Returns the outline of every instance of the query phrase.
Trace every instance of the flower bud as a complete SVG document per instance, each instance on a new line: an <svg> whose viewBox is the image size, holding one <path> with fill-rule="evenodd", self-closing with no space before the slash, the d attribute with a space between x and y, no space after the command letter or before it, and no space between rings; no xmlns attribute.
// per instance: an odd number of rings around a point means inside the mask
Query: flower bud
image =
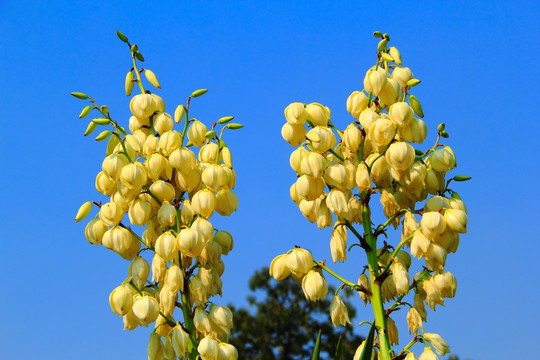
<svg viewBox="0 0 540 360"><path fill-rule="evenodd" d="M172 130L174 126L174 121L168 113L162 112L155 118L154 124L154 128L159 135L164 135ZM175 139L173 137L172 141L172 147L174 147L174 142L180 146L178 143L180 139L179 138ZM167 145L168 140L162 143L160 138L160 149L162 144Z"/></svg>
<svg viewBox="0 0 540 360"><path fill-rule="evenodd" d="M444 174L436 171L429 166L426 171L426 177L425 181L426 189L430 194L434 195L438 194L438 192L443 190L445 186Z"/></svg>
<svg viewBox="0 0 540 360"><path fill-rule="evenodd" d="M197 147L201 147L204 143L206 139L205 135L208 130L206 126L201 122L197 120L194 120L189 127L187 132L187 136L189 140L193 145Z"/></svg>
<svg viewBox="0 0 540 360"><path fill-rule="evenodd" d="M467 233L467 225L468 219L467 214L464 210L456 209L449 208L451 209L446 209L444 213L444 217L445 221L449 228L456 232L461 233Z"/></svg>
<svg viewBox="0 0 540 360"><path fill-rule="evenodd" d="M292 103L286 107L284 112L287 122L292 125L303 125L306 120L307 116L307 112L305 110L304 104L296 102L297 103Z"/></svg>
<svg viewBox="0 0 540 360"><path fill-rule="evenodd" d="M316 199L323 193L325 184L321 178L317 178L307 175L302 175L297 179L296 186L296 190L299 196L304 199L312 201Z"/></svg>
<svg viewBox="0 0 540 360"><path fill-rule="evenodd" d="M234 243L232 237L230 233L226 231L222 230L218 231L214 234L213 241L220 245L221 247L222 253L223 255L227 255L233 248Z"/></svg>
<svg viewBox="0 0 540 360"><path fill-rule="evenodd" d="M145 259L139 256L138 255L130 265L128 269L128 272L136 286L140 289L143 288L146 283L148 275L149 275L150 269L149 265Z"/></svg>
<svg viewBox="0 0 540 360"><path fill-rule="evenodd" d="M445 271L441 272L443 273L435 274L432 278L434 283L439 290L442 296L446 298L453 298L455 295L457 287L457 281L455 277L452 273Z"/></svg>
<svg viewBox="0 0 540 360"><path fill-rule="evenodd" d="M395 262L391 265L391 269L393 278L397 293L404 295L409 292L409 275L407 270L404 265L399 262Z"/></svg>
<svg viewBox="0 0 540 360"><path fill-rule="evenodd" d="M238 207L238 199L236 195L232 191L228 190L220 190L216 196L216 202L215 209L220 215L224 216L228 216L232 214L232 212L236 211Z"/></svg>
<svg viewBox="0 0 540 360"><path fill-rule="evenodd" d="M195 327L198 331L204 334L208 334L211 330L211 325L205 310L200 307L196 307L195 312L193 319Z"/></svg>
<svg viewBox="0 0 540 360"><path fill-rule="evenodd" d="M360 286L366 290L369 291L371 290L370 283L370 282L367 276L363 272L359 277L357 283ZM369 295L362 291L358 291L360 298L363 300L365 305L366 305L369 299Z"/></svg>
<svg viewBox="0 0 540 360"><path fill-rule="evenodd" d="M377 95L382 91L387 82L387 78L388 76L386 70L380 67L375 70L374 68L370 69L366 74L363 82L366 90L370 93Z"/></svg>
<svg viewBox="0 0 540 360"><path fill-rule="evenodd" d="M141 322L145 326L155 321L159 314L159 305L156 298L146 295L136 297L133 303L132 309L134 314Z"/></svg>
<svg viewBox="0 0 540 360"><path fill-rule="evenodd" d="M206 190L201 190L196 193L193 197L191 202L191 206L193 210L196 214L200 214L202 216L207 219L212 216L216 205L216 195L212 191L205 189Z"/></svg>
<svg viewBox="0 0 540 360"><path fill-rule="evenodd" d="M197 163L197 159L194 153L188 148L183 147L175 149L169 156L169 161L170 165L181 172L181 173L186 174L194 168Z"/></svg>
<svg viewBox="0 0 540 360"><path fill-rule="evenodd" d="M183 329L181 325L176 325L171 332L171 339L173 348L176 355L180 359L184 358L188 350L188 346L190 342L189 336L185 330Z"/></svg>
<svg viewBox="0 0 540 360"><path fill-rule="evenodd" d="M402 138L406 141L412 143L417 143L422 144L426 137L428 132L427 126L423 120L419 119L413 117L411 121L407 125L400 127L399 132Z"/></svg>
<svg viewBox="0 0 540 360"><path fill-rule="evenodd" d="M414 148L413 150L412 146L404 142L395 142L390 145L385 155L386 160L391 167L397 170L407 170L413 165L415 157Z"/></svg>
<svg viewBox="0 0 540 360"><path fill-rule="evenodd" d="M356 184L358 186L359 192L367 191L371 186L372 185L370 175L369 173L365 162L363 162L358 165L355 176Z"/></svg>
<svg viewBox="0 0 540 360"><path fill-rule="evenodd" d="M349 180L346 167L340 164L336 164L327 168L324 173L324 181L330 186L340 188L338 189L344 190L348 188L350 184L349 185Z"/></svg>
<svg viewBox="0 0 540 360"><path fill-rule="evenodd" d="M97 245L101 244L104 235L108 228L100 219L93 218L87 225L85 229L85 235L88 241L92 244Z"/></svg>
<svg viewBox="0 0 540 360"><path fill-rule="evenodd" d="M161 202L166 201L171 203L175 196L175 191L173 186L169 183L162 180L157 180L150 186L150 190ZM150 203L157 205L157 203L152 199L154 198L150 198Z"/></svg>
<svg viewBox="0 0 540 360"><path fill-rule="evenodd" d="M393 319L391 319L388 315L387 320L387 325L388 337L390 344L391 345L395 344L396 346L399 342L398 333L398 330L395 323Z"/></svg>
<svg viewBox="0 0 540 360"><path fill-rule="evenodd" d="M114 202L110 202L101 206L100 213L99 211L99 216L103 223L107 226L113 226L119 224L122 220L123 216L123 212L121 206Z"/></svg>
<svg viewBox="0 0 540 360"><path fill-rule="evenodd" d="M129 189L136 189L140 190L147 182L147 176L145 166L138 162L134 164L129 164L125 166L121 169L119 180Z"/></svg>
<svg viewBox="0 0 540 360"><path fill-rule="evenodd" d="M345 193L345 192L335 188L331 190L326 198L326 205L328 206L329 210L337 216L347 219L350 219L350 214L348 206L348 200L350 196Z"/></svg>
<svg viewBox="0 0 540 360"><path fill-rule="evenodd" d="M347 324L351 324L346 306L339 295L335 295L332 301L330 310L331 318L333 324L337 329L341 325L346 326Z"/></svg>
<svg viewBox="0 0 540 360"><path fill-rule="evenodd" d="M416 231L413 236L411 243L410 250L411 248L411 255L416 257L418 258L422 257L425 253L427 253L430 243L430 242L426 236L420 231Z"/></svg>
<svg viewBox="0 0 540 360"><path fill-rule="evenodd" d="M203 169L202 170L199 166L195 166L192 170L185 174L179 171L175 175L175 182L180 190L185 191L191 192L199 188L201 184L201 177Z"/></svg>
<svg viewBox="0 0 540 360"><path fill-rule="evenodd" d="M322 298L325 298L328 292L326 281L320 269L309 270L302 280L302 287L305 295L308 300L315 302Z"/></svg>
<svg viewBox="0 0 540 360"><path fill-rule="evenodd" d="M310 201L303 199L302 198L298 206L303 215L312 223L316 221L317 219L317 210L316 201Z"/></svg>
<svg viewBox="0 0 540 360"><path fill-rule="evenodd" d="M389 116L392 121L395 125L402 126L408 125L413 118L413 112L410 106L405 102L398 102L390 106L389 111Z"/></svg>
<svg viewBox="0 0 540 360"><path fill-rule="evenodd" d="M296 173L300 173L301 171L301 163L305 156L309 153L307 149L306 148L302 146L303 147L299 147L292 152L290 156L289 161L291 167Z"/></svg>
<svg viewBox="0 0 540 360"><path fill-rule="evenodd" d="M343 141L349 150L353 151L357 151L357 150L360 145L362 138L362 134L355 124L351 122L344 131L342 137Z"/></svg>
<svg viewBox="0 0 540 360"><path fill-rule="evenodd" d="M139 118L150 117L156 110L156 103L153 97L149 94L140 94L133 97L130 102L130 109L133 115Z"/></svg>
<svg viewBox="0 0 540 360"><path fill-rule="evenodd" d="M293 125L287 122L283 126L281 130L282 137L286 141L292 146L297 146L301 144L304 140L306 135L306 129L303 124L297 125Z"/></svg>
<svg viewBox="0 0 540 360"><path fill-rule="evenodd" d="M197 304L201 305L205 304L208 299L208 296L207 291L205 286L201 280L200 277L196 276L195 277L194 276L189 284L189 288L190 298L192 302L196 302Z"/></svg>
<svg viewBox="0 0 540 360"><path fill-rule="evenodd" d="M364 92L359 91L355 91L348 97L346 105L347 110L355 119L359 118L362 111L367 107L368 103L368 98Z"/></svg>
<svg viewBox="0 0 540 360"><path fill-rule="evenodd" d="M424 351L420 356L418 359L421 360L438 360L438 358L433 351L429 346L425 346Z"/></svg>
<svg viewBox="0 0 540 360"><path fill-rule="evenodd" d="M336 143L336 139L335 135L330 128L326 127L316 126L307 133L306 136L311 142L311 146L312 146L315 152L322 154L326 153L329 149L334 147Z"/></svg>
<svg viewBox="0 0 540 360"><path fill-rule="evenodd" d="M142 197L138 197L140 198L135 199L129 208L128 214L131 224L143 226L147 222L151 215L152 211L151 205L146 202Z"/></svg>
<svg viewBox="0 0 540 360"><path fill-rule="evenodd" d="M164 201L161 206L157 214L157 219L160 225L164 227L171 227L175 225L176 225L176 216L177 216L175 207L166 201Z"/></svg>
<svg viewBox="0 0 540 360"><path fill-rule="evenodd" d="M287 254L286 263L291 272L296 278L300 278L309 272L313 265L313 259L311 254L308 250L300 248L294 248Z"/></svg>
<svg viewBox="0 0 540 360"><path fill-rule="evenodd" d="M307 119L315 126L327 126L330 118L330 114L329 109L318 103L313 103L306 105L305 110L307 114Z"/></svg>
<svg viewBox="0 0 540 360"><path fill-rule="evenodd" d="M193 223L191 227L195 229L199 234L201 238L201 240L205 242L212 241L213 237L214 229L213 225L207 220L203 218L197 218Z"/></svg>
<svg viewBox="0 0 540 360"><path fill-rule="evenodd" d="M124 154L113 153L105 158L102 164L102 169L104 173L112 179L117 180L119 179L120 173L123 167L130 163L129 162Z"/></svg>
<svg viewBox="0 0 540 360"><path fill-rule="evenodd" d="M325 157L318 153L314 152L308 152L302 159L300 168L302 174L311 176L317 178L322 177L324 170L329 166L328 162Z"/></svg>
<svg viewBox="0 0 540 360"><path fill-rule="evenodd" d="M151 94L152 97L156 105L156 111L160 113L165 111L165 104L162 98L159 96L155 94Z"/></svg>
<svg viewBox="0 0 540 360"><path fill-rule="evenodd" d="M423 336L424 340L431 344L435 350L439 355L445 355L449 353L449 345L444 341L440 335L433 333L424 333Z"/></svg>
<svg viewBox="0 0 540 360"><path fill-rule="evenodd" d="M447 252L442 246L432 243L428 246L428 249L424 255L424 258L426 262L426 266L429 270L434 271L440 272L444 270L445 262L447 256Z"/></svg>
<svg viewBox="0 0 540 360"><path fill-rule="evenodd" d="M331 235L330 246L332 258L334 263L337 262L344 262L347 258L347 231L346 226L342 224L336 223L333 230Z"/></svg>
<svg viewBox="0 0 540 360"><path fill-rule="evenodd" d="M232 345L227 343L221 342L219 345L219 349L218 353L217 360L237 360L238 358L238 352L236 348Z"/></svg>
<svg viewBox="0 0 540 360"><path fill-rule="evenodd" d="M390 56L394 59L394 62L398 65L402 65L401 55L399 51L396 47L389 47L389 52Z"/></svg>
<svg viewBox="0 0 540 360"><path fill-rule="evenodd" d="M198 154L198 158L199 162L204 162L212 164L216 163L216 162L218 155L219 147L216 143L212 142L209 142L201 147Z"/></svg>
<svg viewBox="0 0 540 360"><path fill-rule="evenodd" d="M97 191L104 195L109 196L116 190L116 180L112 179L106 174L103 171L98 173L96 177L95 186Z"/></svg>
<svg viewBox="0 0 540 360"><path fill-rule="evenodd" d="M390 172L389 174L388 164L384 156L379 157L379 153L374 153L369 155L366 160L366 164L370 167L371 171L370 174L373 180L376 185L385 187L387 185L387 181L391 183Z"/></svg>
<svg viewBox="0 0 540 360"><path fill-rule="evenodd" d="M164 279L166 275L167 268L167 264L165 260L160 256L159 255L154 253L153 259L152 262L152 282L157 281L161 283Z"/></svg>
<svg viewBox="0 0 540 360"><path fill-rule="evenodd" d="M159 147L162 152L165 156L170 156L172 152L180 148L181 144L181 136L179 132L175 131L167 131L162 134L159 141Z"/></svg>
<svg viewBox="0 0 540 360"><path fill-rule="evenodd" d="M396 132L395 127L391 120L384 118L379 118L374 122L370 125L369 132L370 137L373 143L378 146L385 146L391 142Z"/></svg>
<svg viewBox="0 0 540 360"><path fill-rule="evenodd" d="M216 306L212 306L208 315L209 320L213 327L218 328L224 333L229 334L231 329L233 326L233 315L230 309L224 306Z"/></svg>
<svg viewBox="0 0 540 360"><path fill-rule="evenodd" d="M398 66L393 70L392 74L392 78L398 81L401 86L401 87L405 87L407 83L409 80L414 78L414 77L411 71L408 67L401 67Z"/></svg>
<svg viewBox="0 0 540 360"><path fill-rule="evenodd" d="M111 308L113 312L120 316L124 316L131 310L133 303L133 298L131 289L129 285L120 285L112 291L109 297L109 301Z"/></svg>
<svg viewBox="0 0 540 360"><path fill-rule="evenodd" d="M160 337L156 332L152 332L154 333L151 333L149 343L147 349L148 360L159 360L163 358L163 345L160 339Z"/></svg>
<svg viewBox="0 0 540 360"><path fill-rule="evenodd" d="M155 248L155 252L160 256L167 261L172 261L176 257L177 253L177 249L175 244L176 240L174 235L169 231L167 231L159 236L156 241Z"/></svg>
<svg viewBox="0 0 540 360"><path fill-rule="evenodd" d="M269 271L270 276L271 276L277 281L285 279L291 272L287 264L287 260L288 256L287 254L281 254L274 258L271 263Z"/></svg>
<svg viewBox="0 0 540 360"><path fill-rule="evenodd" d="M203 170L201 176L201 180L205 186L209 189L213 191L218 191L222 186L226 184L226 174L223 168L216 164L210 164Z"/></svg>
<svg viewBox="0 0 540 360"><path fill-rule="evenodd" d="M166 285L170 288L171 291L175 293L184 289L184 273L182 269L178 265L173 263L166 271L165 278L164 280Z"/></svg>
<svg viewBox="0 0 540 360"><path fill-rule="evenodd" d="M413 307L411 307L408 312L406 317L409 330L409 333L411 333L415 335L415 337L418 333L418 329L419 327L423 330L421 331L424 332L423 323L422 324L422 319L418 311Z"/></svg>
<svg viewBox="0 0 540 360"><path fill-rule="evenodd" d="M133 237L129 231L129 230L119 226L115 226L106 231L103 237L102 242L105 247L118 253L121 254L126 251L131 247L132 247Z"/></svg>
<svg viewBox="0 0 540 360"><path fill-rule="evenodd" d="M333 222L332 216L326 204L326 199L322 199L318 198L320 199L315 200L316 214L316 218L317 226L320 230L321 229L332 226L332 222Z"/></svg>
<svg viewBox="0 0 540 360"><path fill-rule="evenodd" d="M402 89L398 81L392 78L388 78L386 84L378 96L382 103L386 105L391 105L396 103L402 99Z"/></svg>
<svg viewBox="0 0 540 360"><path fill-rule="evenodd" d="M199 256L204 247L204 243L201 239L199 233L193 228L187 228L181 230L176 239L176 244L178 248L183 254L191 257L195 257Z"/></svg>
<svg viewBox="0 0 540 360"><path fill-rule="evenodd" d="M376 112L369 108L367 108L361 112L359 117L359 121L363 129L368 133L371 126L377 119L379 119L379 114L376 113Z"/></svg>
<svg viewBox="0 0 540 360"><path fill-rule="evenodd" d="M143 142L143 154L148 157L157 151L159 144L159 140L155 135L151 134L146 137L144 144Z"/></svg>
<svg viewBox="0 0 540 360"><path fill-rule="evenodd" d="M216 360L218 355L219 349L219 345L217 341L212 337L210 335L206 335L200 342L197 349L202 360Z"/></svg>
<svg viewBox="0 0 540 360"><path fill-rule="evenodd" d="M451 148L446 146L441 149L435 150L429 158L431 166L435 171L444 172L450 171L452 169L456 166L455 156Z"/></svg>
<svg viewBox="0 0 540 360"><path fill-rule="evenodd" d="M421 222L422 231L428 239L433 239L437 236L441 235L445 231L446 227L446 222L443 216L439 212L435 211L430 211L424 213L422 217Z"/></svg>

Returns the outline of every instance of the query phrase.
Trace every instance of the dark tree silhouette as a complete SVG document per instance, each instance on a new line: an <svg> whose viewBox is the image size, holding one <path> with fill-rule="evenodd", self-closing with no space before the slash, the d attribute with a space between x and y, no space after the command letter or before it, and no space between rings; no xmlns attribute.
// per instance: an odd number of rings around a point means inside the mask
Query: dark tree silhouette
<svg viewBox="0 0 540 360"><path fill-rule="evenodd" d="M341 335L343 345L342 349L343 359L352 359L356 349L364 338L353 334L352 326L336 328L331 323L329 312L334 289L330 289L327 298L314 302L307 301L299 284L291 277L278 282L272 279L268 273L268 268L264 268L255 272L250 281L249 285L252 292L248 297L249 308L237 308L233 305L229 305L234 317L234 326L232 330L230 342L237 347L239 353L243 359L254 360L285 360L310 359L318 331L322 330L320 359L335 359L336 345ZM355 309L348 303L347 298L356 294L342 290L340 295L347 306L351 322L355 316Z"/></svg>

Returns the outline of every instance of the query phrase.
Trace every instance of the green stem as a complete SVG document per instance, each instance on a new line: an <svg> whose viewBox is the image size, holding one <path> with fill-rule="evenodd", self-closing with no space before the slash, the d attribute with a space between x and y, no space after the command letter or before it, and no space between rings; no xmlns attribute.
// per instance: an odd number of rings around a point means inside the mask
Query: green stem
<svg viewBox="0 0 540 360"><path fill-rule="evenodd" d="M382 224L377 227L377 232L381 232L382 231L395 219L400 216L406 213L407 210L403 209L402 209L389 218L386 222Z"/></svg>
<svg viewBox="0 0 540 360"><path fill-rule="evenodd" d="M118 138L124 152L124 154L130 163L134 163L133 162L128 153L124 143L121 137L118 133L114 132L113 134Z"/></svg>
<svg viewBox="0 0 540 360"><path fill-rule="evenodd" d="M148 185L144 185L144 187L147 193L148 193L161 207L162 203L156 195L151 191L149 186Z"/></svg>
<svg viewBox="0 0 540 360"><path fill-rule="evenodd" d="M396 135L398 130L398 126L395 127L395 132L391 140L384 149L382 153L377 156L371 163L372 164L368 165L368 173L372 172L371 171L371 168L376 161L381 157L385 155L386 152L392 143Z"/></svg>
<svg viewBox="0 0 540 360"><path fill-rule="evenodd" d="M336 278L341 281L346 285L351 286L349 287L355 288L359 286L345 279L330 269L321 261L322 262L316 261L314 259L314 263L318 266L323 269L330 274Z"/></svg>
<svg viewBox="0 0 540 360"><path fill-rule="evenodd" d="M344 158L335 151L334 149L330 148L329 151L341 161L344 161Z"/></svg>
<svg viewBox="0 0 540 360"><path fill-rule="evenodd" d="M403 349L400 353L399 355L402 355L409 351L410 348L416 343L421 340L419 338L415 336Z"/></svg>
<svg viewBox="0 0 540 360"><path fill-rule="evenodd" d="M413 235L416 230L415 230L408 236L402 240L394 250L391 255L388 263L385 267L381 273L382 274L386 273L390 267L397 254L399 251L403 246L405 244L410 240L412 239Z"/></svg>
<svg viewBox="0 0 540 360"><path fill-rule="evenodd" d="M183 290L181 295L182 307L182 311L184 319L184 323L187 330L188 330L191 346L190 354L192 359L195 359L198 355L197 346L197 342L195 334L195 327L192 316L189 298L189 284L186 282L184 286L184 290Z"/></svg>
<svg viewBox="0 0 540 360"><path fill-rule="evenodd" d="M371 220L369 210L369 195L363 199L362 211L362 215L364 234L364 238L366 241L370 248L366 249L372 294L371 299L379 341L379 352L382 360L391 360L391 348L388 336L387 328L386 313L384 309L382 296L381 293L381 285L377 279L379 274L377 254L377 239L373 234L371 226Z"/></svg>
<svg viewBox="0 0 540 360"><path fill-rule="evenodd" d="M427 151L422 155L421 154L420 159L422 159L426 157L432 153L433 152L434 152L438 145L440 140L441 134L441 132L439 132L436 141L435 145Z"/></svg>
<svg viewBox="0 0 540 360"><path fill-rule="evenodd" d="M142 84L140 73L137 68L136 61L135 53L132 52L133 67L137 77L137 82L142 94L145 94L145 90Z"/></svg>
<svg viewBox="0 0 540 360"><path fill-rule="evenodd" d="M183 147L184 140L187 130L189 122L188 118L189 106L189 99L191 98L188 98L188 106L187 106L184 114L185 116L185 122L183 131L181 135L181 147Z"/></svg>

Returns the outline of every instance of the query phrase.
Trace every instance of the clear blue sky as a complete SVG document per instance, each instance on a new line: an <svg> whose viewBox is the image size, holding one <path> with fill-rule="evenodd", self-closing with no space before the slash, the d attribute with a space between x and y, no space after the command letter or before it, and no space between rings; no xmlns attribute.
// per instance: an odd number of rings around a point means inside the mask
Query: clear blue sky
<svg viewBox="0 0 540 360"><path fill-rule="evenodd" d="M4 154L3 158L0 268L4 280L0 306L4 314L0 334L1 359L144 359L149 329L122 332L122 321L109 310L108 295L127 275L127 263L111 252L89 245L84 237L84 225L72 221L81 202L100 198L93 185L104 154L103 145L82 136L87 122L76 119L83 103L69 96L70 91L84 91L108 106L116 119L127 122L129 99L123 94L124 78L131 65L128 51L113 32L118 28L138 44L147 61L144 65L156 73L164 90L159 92L172 112L194 89L207 88L211 90L193 103L193 114L207 124L224 115L234 115L246 128L227 137L234 155L240 208L233 216L216 222L234 235L236 247L226 258L223 298L216 303L245 303L248 280L253 272L296 244L311 249L318 259L329 259L329 231L319 231L305 220L287 194L295 177L287 162L292 148L280 138L284 107L292 101L320 102L332 109L334 123L343 128L352 120L345 107L346 98L353 90L361 90L364 73L373 63L376 41L370 34L376 29L391 34L391 43L400 49L405 63L422 82L415 92L421 100L431 132L426 143L434 142L433 126L445 121L460 166L456 172L472 176L474 181L457 186L469 209L469 233L462 237L459 252L448 257L447 268L458 277L458 297L448 300L445 308L429 315L426 331L439 332L459 357L477 360L540 359L531 352L537 348L539 315L538 244L539 189L538 112L539 3L535 1L374 2L249 1L163 2L0 1L0 101L2 112ZM357 252L347 265L334 267L351 279L365 260ZM373 315L358 302L360 319L371 319ZM401 339L405 344L407 331L401 326Z"/></svg>

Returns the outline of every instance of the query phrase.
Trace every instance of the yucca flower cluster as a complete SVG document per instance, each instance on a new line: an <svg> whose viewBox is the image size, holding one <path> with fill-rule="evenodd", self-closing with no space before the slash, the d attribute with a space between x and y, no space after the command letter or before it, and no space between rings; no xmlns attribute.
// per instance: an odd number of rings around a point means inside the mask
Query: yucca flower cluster
<svg viewBox="0 0 540 360"><path fill-rule="evenodd" d="M350 323L346 308L338 294L341 288L349 287L357 291L366 304L371 303L374 311L373 332L358 349L354 359L367 359L374 355L372 348L376 343L379 359L417 359L409 349L418 341L427 345L419 360L437 359L428 343L440 356L449 352L448 346L438 334L423 333L427 315L426 306L434 310L447 299L455 296L457 284L454 275L445 270L446 256L458 250L459 236L467 231L467 209L457 193L448 187L452 181L464 181L471 178L460 175L447 179L447 173L456 166L456 158L451 148L440 143L441 139L448 138L444 123L437 127L438 136L434 145L426 150L419 148L427 136L428 129L420 102L411 92L420 82L408 67L403 66L400 52L394 47L388 47L390 36L375 31L374 36L381 39L377 49L377 64L366 71L362 91L354 91L347 100L346 105L354 120L341 131L332 123L330 108L317 103L293 103L285 108L286 123L282 126L282 137L295 148L290 157L290 165L298 177L290 189L290 196L305 217L321 229L331 227L330 249L333 262L344 262L357 244L366 251L367 259L357 282L348 281L327 267L324 261L314 261L308 250L297 247L273 259L269 273L278 281L290 275L301 282L306 298L314 302L328 294L324 271L340 280L343 284L335 294L330 311L331 318L335 326ZM399 344L398 333L393 319L395 310L409 307L406 318L413 338L398 354L391 347ZM379 196L386 222L372 227L370 200L375 195ZM401 240L377 241L380 235L386 235L390 225L401 231ZM424 269L415 275L410 275L411 255L423 261ZM350 233L354 235L355 242L347 241ZM407 294L412 297L411 303L404 301ZM363 232L356 229L355 224L361 225Z"/></svg>
<svg viewBox="0 0 540 360"><path fill-rule="evenodd" d="M123 318L124 329L131 330L139 326L155 325L148 346L148 359L185 359L223 360L238 359L237 350L226 341L233 325L232 313L227 307L210 304L209 299L222 293L222 277L225 267L221 257L233 249L233 238L228 231L215 229L210 220L215 211L222 216L228 216L238 208L238 199L232 191L235 187L236 175L233 168L231 151L222 139L225 129L239 129L243 125L229 122L234 118L230 116L219 119L209 128L199 120L189 117L190 101L206 93L205 89L194 91L185 105L179 105L172 116L167 112L163 98L144 89L141 77L143 71L150 84L159 89L159 81L151 70L137 68L137 61L145 61L136 45L131 45L125 35L117 33L120 39L128 45L131 51L133 66L126 76L126 94L130 95L136 82L142 92L132 97L129 105L132 115L127 129L113 120L106 106L98 106L92 98L82 93L71 93L75 97L91 102L82 111L80 118L86 117L93 110L101 115L90 122L84 136L89 135L99 126L108 128L95 137L99 141L107 141L106 154L95 182L97 191L107 197L106 201L85 202L76 216L76 221L83 220L96 205L100 210L86 226L85 235L91 244L102 245L130 262L125 280L111 292L109 300L112 311ZM182 133L174 129L175 124L184 124Z"/></svg>

